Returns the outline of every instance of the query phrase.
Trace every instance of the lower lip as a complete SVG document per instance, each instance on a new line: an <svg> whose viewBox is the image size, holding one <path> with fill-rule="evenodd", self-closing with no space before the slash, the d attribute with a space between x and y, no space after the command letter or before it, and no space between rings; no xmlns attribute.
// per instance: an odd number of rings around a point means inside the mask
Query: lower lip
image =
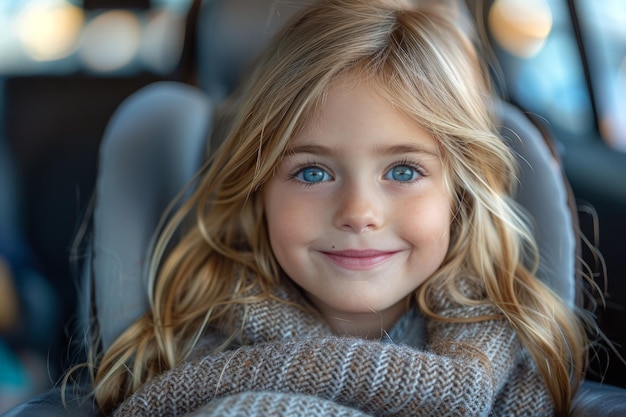
<svg viewBox="0 0 626 417"><path fill-rule="evenodd" d="M344 269L356 271L362 271L372 269L385 263L390 259L391 259L396 252L383 253L371 256L361 257L342 256L327 252L321 252L336 265Z"/></svg>

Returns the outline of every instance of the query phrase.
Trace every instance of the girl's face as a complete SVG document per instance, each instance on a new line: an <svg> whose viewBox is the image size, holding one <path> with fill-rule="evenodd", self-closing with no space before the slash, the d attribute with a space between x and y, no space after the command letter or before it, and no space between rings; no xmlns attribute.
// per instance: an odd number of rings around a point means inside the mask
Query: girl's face
<svg viewBox="0 0 626 417"><path fill-rule="evenodd" d="M382 330L391 327L404 311L406 298L439 268L448 250L451 218L451 197L444 183L444 170L435 139L416 123L395 109L370 86L341 79L329 91L321 117L292 139L287 154L279 164L276 174L268 181L264 189L264 204L271 246L277 260L288 276L299 285L337 333L379 338Z"/></svg>

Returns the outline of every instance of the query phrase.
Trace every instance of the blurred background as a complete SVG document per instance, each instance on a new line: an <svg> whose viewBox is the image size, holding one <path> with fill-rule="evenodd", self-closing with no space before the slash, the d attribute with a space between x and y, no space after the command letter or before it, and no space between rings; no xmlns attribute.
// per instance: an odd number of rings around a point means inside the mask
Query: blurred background
<svg viewBox="0 0 626 417"><path fill-rule="evenodd" d="M67 367L83 359L81 351L71 347L80 344L82 336L76 333L77 307L80 276L73 265L81 250L75 250L91 200L96 173L98 145L108 120L121 101L143 86L159 80L173 80L203 86L202 70L212 64L201 59L203 19L199 9L210 0L0 0L0 411L54 385ZM591 245L600 249L603 258L586 249L582 254L604 296L606 305L597 308L598 321L618 350L602 352L595 359L591 377L626 387L626 369L617 358L626 342L623 324L626 320L626 56L626 0L467 0L467 5L488 42L487 53L493 61L493 75L501 94L530 114L556 147L577 200L581 229Z"/></svg>
<svg viewBox="0 0 626 417"><path fill-rule="evenodd" d="M77 304L80 276L73 261L82 254L73 248L90 202L96 174L98 145L109 117L123 99L146 84L163 79L180 79L178 72L185 34L185 20L191 4L185 0L0 0L0 412L58 382L63 370L85 358L83 352L72 347L82 343L81 334L76 334Z"/></svg>

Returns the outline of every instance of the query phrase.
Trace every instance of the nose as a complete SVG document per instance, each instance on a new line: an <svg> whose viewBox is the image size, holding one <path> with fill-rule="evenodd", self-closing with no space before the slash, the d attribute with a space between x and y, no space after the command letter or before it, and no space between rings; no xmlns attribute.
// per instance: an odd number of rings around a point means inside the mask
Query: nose
<svg viewBox="0 0 626 417"><path fill-rule="evenodd" d="M344 186L337 197L337 206L334 219L334 224L337 228L354 233L361 233L371 230L375 230L381 227L384 219L382 206L384 197L380 196L373 187L352 184Z"/></svg>

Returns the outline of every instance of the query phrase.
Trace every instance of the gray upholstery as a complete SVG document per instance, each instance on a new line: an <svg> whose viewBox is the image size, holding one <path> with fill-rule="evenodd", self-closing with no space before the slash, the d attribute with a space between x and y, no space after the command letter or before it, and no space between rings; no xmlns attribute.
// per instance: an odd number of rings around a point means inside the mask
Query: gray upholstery
<svg viewBox="0 0 626 417"><path fill-rule="evenodd" d="M148 86L125 101L110 121L101 145L94 217L93 268L96 308L104 349L129 325L147 310L146 284L143 278L147 250L156 225L167 206L189 181L205 157L208 134L211 128L212 107L207 95L186 85L164 82Z"/></svg>
<svg viewBox="0 0 626 417"><path fill-rule="evenodd" d="M62 390L58 388L51 389L42 394L7 411L1 417L99 417L101 414L91 398L87 396L87 391L70 385L65 392L65 403L62 399Z"/></svg>
<svg viewBox="0 0 626 417"><path fill-rule="evenodd" d="M626 390L616 387L609 386L594 382L586 381L581 386L574 400L570 417L622 417L626 416Z"/></svg>
<svg viewBox="0 0 626 417"><path fill-rule="evenodd" d="M496 109L499 120L501 135L515 152L519 166L519 189L516 199L530 214L534 223L534 231L539 247L541 258L538 276L545 282L573 308L575 303L576 285L576 239L571 212L568 205L568 197L560 166L553 158L541 134L523 113L508 103L500 102Z"/></svg>

